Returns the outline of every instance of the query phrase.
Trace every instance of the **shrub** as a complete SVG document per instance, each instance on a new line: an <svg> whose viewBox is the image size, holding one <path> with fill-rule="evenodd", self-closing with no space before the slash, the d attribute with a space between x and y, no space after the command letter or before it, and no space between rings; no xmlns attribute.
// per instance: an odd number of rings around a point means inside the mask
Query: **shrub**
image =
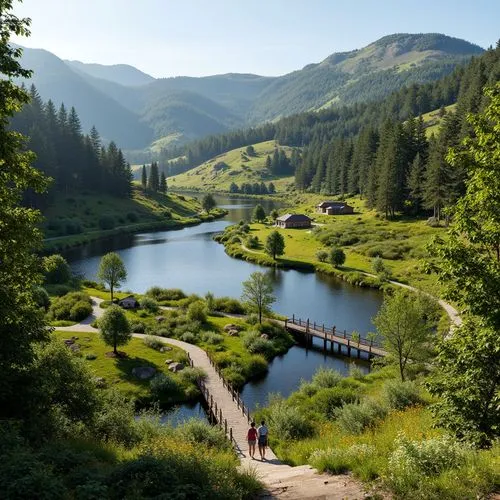
<svg viewBox="0 0 500 500"><path fill-rule="evenodd" d="M153 298L158 301L177 301L186 298L185 294L182 290L178 289L167 289L156 286L154 286L146 291L145 295Z"/></svg>
<svg viewBox="0 0 500 500"><path fill-rule="evenodd" d="M227 313L232 314L245 314L245 309L241 303L237 300L233 298L229 297L222 297L214 299L213 310Z"/></svg>
<svg viewBox="0 0 500 500"><path fill-rule="evenodd" d="M159 308L159 306L156 300L150 297L147 296L140 299L140 307L145 310L152 314L154 314L158 312Z"/></svg>
<svg viewBox="0 0 500 500"><path fill-rule="evenodd" d="M390 277L391 273L390 271L379 256L376 256L372 263L372 268L374 272L378 276L383 279L387 279Z"/></svg>
<svg viewBox="0 0 500 500"><path fill-rule="evenodd" d="M70 310L70 320L79 322L83 320L89 316L92 312L92 305L87 301L80 300L73 305Z"/></svg>
<svg viewBox="0 0 500 500"><path fill-rule="evenodd" d="M249 377L258 377L267 373L268 368L268 364L266 360L263 356L259 355L252 355L245 368L247 373Z"/></svg>
<svg viewBox="0 0 500 500"><path fill-rule="evenodd" d="M311 397L310 404L311 409L324 417L329 419L334 417L336 409L346 404L355 402L358 398L358 392L351 388L334 387L319 390L318 392Z"/></svg>
<svg viewBox="0 0 500 500"><path fill-rule="evenodd" d="M214 345L221 344L224 340L224 336L215 332L209 331L208 332L204 332L201 337L203 341L209 344Z"/></svg>
<svg viewBox="0 0 500 500"><path fill-rule="evenodd" d="M422 403L422 400L420 396L419 390L415 383L410 381L402 382L397 380L393 380L387 382L384 386L384 395L390 408L398 410L402 410L410 406L413 406Z"/></svg>
<svg viewBox="0 0 500 500"><path fill-rule="evenodd" d="M33 292L33 297L37 306L44 309L46 311L49 309L50 305L50 298L45 288L41 287L36 287Z"/></svg>
<svg viewBox="0 0 500 500"><path fill-rule="evenodd" d="M141 333L141 334L145 333L146 330L146 326L144 322L140 321L136 321L136 322L131 323L130 327L132 332L135 333Z"/></svg>
<svg viewBox="0 0 500 500"><path fill-rule="evenodd" d="M71 219L64 221L64 230L66 235L71 235L78 234L82 232L82 224L80 220L78 219Z"/></svg>
<svg viewBox="0 0 500 500"><path fill-rule="evenodd" d="M148 335L143 338L143 343L147 346L151 348L156 350L160 350L164 345L162 341L157 340L155 337Z"/></svg>
<svg viewBox="0 0 500 500"><path fill-rule="evenodd" d="M319 250L316 254L316 258L321 262L326 262L328 259L328 252L324 250Z"/></svg>
<svg viewBox="0 0 500 500"><path fill-rule="evenodd" d="M245 242L246 247L252 249L257 249L259 246L259 240L257 236L253 236L252 235L248 236Z"/></svg>
<svg viewBox="0 0 500 500"><path fill-rule="evenodd" d="M153 397L159 400L164 400L169 398L178 394L180 390L177 382L170 376L164 373L158 373L151 379L150 383L150 387L151 393Z"/></svg>
<svg viewBox="0 0 500 500"><path fill-rule="evenodd" d="M312 383L318 388L331 388L336 386L342 381L343 377L338 371L331 369L321 367L317 370L312 379Z"/></svg>
<svg viewBox="0 0 500 500"><path fill-rule="evenodd" d="M113 216L109 215L104 215L102 216L101 216L98 222L99 228L105 230L109 230L114 228L115 226L115 221Z"/></svg>
<svg viewBox="0 0 500 500"><path fill-rule="evenodd" d="M344 251L341 249L335 247L331 249L329 257L330 258L330 262L334 267L338 267L344 264L346 257Z"/></svg>
<svg viewBox="0 0 500 500"><path fill-rule="evenodd" d="M273 403L269 412L269 423L271 432L275 434L277 438L285 441L310 437L313 433L314 429L312 424L308 418L297 408L292 406L288 406L282 399Z"/></svg>
<svg viewBox="0 0 500 500"><path fill-rule="evenodd" d="M344 474L350 471L357 465L365 462L376 455L376 450L373 446L365 444L355 444L346 449L338 448L330 448L314 451L310 456L309 463L322 472L328 472L332 474Z"/></svg>
<svg viewBox="0 0 500 500"><path fill-rule="evenodd" d="M334 414L341 429L349 433L356 434L360 434L365 428L374 426L376 422L385 417L387 413L387 409L376 401L368 399L358 403L345 404L342 408L335 409Z"/></svg>
<svg viewBox="0 0 500 500"><path fill-rule="evenodd" d="M138 216L136 212L128 212L126 216L129 222L134 223L138 221Z"/></svg>
<svg viewBox="0 0 500 500"><path fill-rule="evenodd" d="M186 332L185 332L180 336L180 340L181 340L188 343L195 344L197 340L197 336L193 333L188 331Z"/></svg>
<svg viewBox="0 0 500 500"><path fill-rule="evenodd" d="M196 321L202 323L206 322L207 316L207 308L205 302L200 300L197 300L188 306L187 314L188 318L192 321Z"/></svg>
<svg viewBox="0 0 500 500"><path fill-rule="evenodd" d="M220 450L230 450L231 445L225 436L224 432L216 426L212 426L206 422L199 419L191 419L178 428L177 432L187 441L197 444L204 444L210 447L216 448Z"/></svg>
<svg viewBox="0 0 500 500"><path fill-rule="evenodd" d="M62 256L58 254L54 254L44 258L43 261L43 265L45 269L45 282L48 284L66 284L71 280L72 276L71 268L67 262Z"/></svg>
<svg viewBox="0 0 500 500"><path fill-rule="evenodd" d="M182 381L186 383L197 384L199 380L206 380L207 376L206 372L202 368L196 367L187 367L178 373Z"/></svg>

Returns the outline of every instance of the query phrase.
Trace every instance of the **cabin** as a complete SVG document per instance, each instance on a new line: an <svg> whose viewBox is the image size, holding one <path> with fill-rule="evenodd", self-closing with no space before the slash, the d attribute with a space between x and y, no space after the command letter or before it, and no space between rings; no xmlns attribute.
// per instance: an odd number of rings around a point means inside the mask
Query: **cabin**
<svg viewBox="0 0 500 500"><path fill-rule="evenodd" d="M277 227L284 228L311 228L311 220L308 216L301 214L285 214L285 215L278 217L275 224Z"/></svg>
<svg viewBox="0 0 500 500"><path fill-rule="evenodd" d="M354 208L346 203L342 201L324 201L317 205L317 212L328 215L333 215L354 214Z"/></svg>
<svg viewBox="0 0 500 500"><path fill-rule="evenodd" d="M134 309L139 308L140 305L133 295L130 295L118 301L118 305L123 308L126 309Z"/></svg>

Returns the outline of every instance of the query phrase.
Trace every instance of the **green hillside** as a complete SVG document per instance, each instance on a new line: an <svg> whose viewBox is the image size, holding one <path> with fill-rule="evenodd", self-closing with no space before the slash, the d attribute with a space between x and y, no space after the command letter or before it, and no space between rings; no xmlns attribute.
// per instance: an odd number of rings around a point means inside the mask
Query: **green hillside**
<svg viewBox="0 0 500 500"><path fill-rule="evenodd" d="M437 134L442 123L443 118L448 114L454 112L456 108L456 103L448 106L444 107L445 114L442 114L442 110L435 110L428 113L422 115L425 125L426 137L430 138L432 134Z"/></svg>
<svg viewBox="0 0 500 500"><path fill-rule="evenodd" d="M263 182L267 184L272 181L278 192L286 191L289 186L293 184L294 180L293 176L279 177L272 175L266 167L267 155L272 156L277 145L275 140L254 144L255 155L251 156L246 154L246 148L237 148L211 159L197 167L187 172L168 178L170 189L187 190L228 191L232 182L240 186L245 183ZM286 146L282 148L289 157L292 149Z"/></svg>

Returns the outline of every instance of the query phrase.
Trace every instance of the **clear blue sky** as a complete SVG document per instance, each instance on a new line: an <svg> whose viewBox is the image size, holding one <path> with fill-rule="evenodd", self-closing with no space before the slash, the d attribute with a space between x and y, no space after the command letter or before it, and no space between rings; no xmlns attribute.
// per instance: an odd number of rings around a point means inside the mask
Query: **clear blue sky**
<svg viewBox="0 0 500 500"><path fill-rule="evenodd" d="M385 35L400 32L439 32L467 40L484 47L495 44L500 35L500 0L494 0L198 0L26 0L21 4L15 4L15 13L32 18L32 38L15 40L25 46L46 49L62 58L107 64L128 63L156 77L187 75L197 76L231 72L243 72L271 75L283 74L321 60L331 53L360 48Z"/></svg>

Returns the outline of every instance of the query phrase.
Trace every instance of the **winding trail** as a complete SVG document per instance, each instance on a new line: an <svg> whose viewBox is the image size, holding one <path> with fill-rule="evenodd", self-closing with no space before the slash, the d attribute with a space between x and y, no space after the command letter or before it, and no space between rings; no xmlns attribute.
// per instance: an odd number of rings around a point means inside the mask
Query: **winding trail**
<svg viewBox="0 0 500 500"><path fill-rule="evenodd" d="M320 474L309 465L293 467L282 463L271 450L267 447L266 460L251 459L248 454L248 445L246 439L248 423L228 390L224 385L221 378L211 364L206 352L197 346L176 339L154 336L158 341L178 347L189 353L194 366L202 368L207 374L205 385L221 410L224 417L228 423L228 428L232 428L235 450L240 461L240 468L244 470L249 469L254 471L265 486L263 492L258 497L262 499L306 499L310 500L361 499L365 498L366 494L362 484L347 475L336 475ZM101 299L92 296L93 304L93 312L89 317L76 325L65 327L55 327L60 331L98 333L97 329L90 325L103 314L104 310L100 308ZM145 334L133 333L135 338L145 338Z"/></svg>

